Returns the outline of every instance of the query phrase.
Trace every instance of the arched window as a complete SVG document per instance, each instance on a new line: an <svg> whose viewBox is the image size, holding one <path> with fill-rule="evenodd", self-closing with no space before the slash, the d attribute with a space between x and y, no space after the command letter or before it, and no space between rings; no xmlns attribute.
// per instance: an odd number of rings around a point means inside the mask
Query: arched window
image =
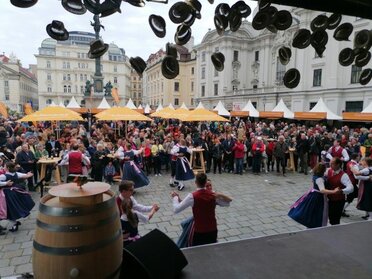
<svg viewBox="0 0 372 279"><path fill-rule="evenodd" d="M52 100L51 99L47 99L46 101L46 105L50 105L52 102Z"/></svg>
<svg viewBox="0 0 372 279"><path fill-rule="evenodd" d="M67 93L67 86L65 85L63 86L64 90L64 93Z"/></svg>
<svg viewBox="0 0 372 279"><path fill-rule="evenodd" d="M68 93L71 93L71 87L72 86L68 85Z"/></svg>

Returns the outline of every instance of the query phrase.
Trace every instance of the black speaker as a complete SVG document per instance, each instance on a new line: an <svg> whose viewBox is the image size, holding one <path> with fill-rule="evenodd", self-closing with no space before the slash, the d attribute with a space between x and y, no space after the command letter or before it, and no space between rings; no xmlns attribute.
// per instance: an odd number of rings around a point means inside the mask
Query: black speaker
<svg viewBox="0 0 372 279"><path fill-rule="evenodd" d="M188 263L188 262L181 250L177 246L170 238L158 229L154 229L149 233L142 237L138 240L124 247L123 252L123 259L120 278L163 279L171 279L178 278L182 270Z"/></svg>

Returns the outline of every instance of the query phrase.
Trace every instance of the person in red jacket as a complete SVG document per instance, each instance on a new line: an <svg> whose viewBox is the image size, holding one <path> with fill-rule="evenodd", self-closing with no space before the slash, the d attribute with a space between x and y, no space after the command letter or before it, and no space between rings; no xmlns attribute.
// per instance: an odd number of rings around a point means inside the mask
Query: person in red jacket
<svg viewBox="0 0 372 279"><path fill-rule="evenodd" d="M233 150L234 154L235 164L236 169L235 174L239 174L242 175L243 169L243 161L245 153L244 148L243 140L241 139L239 139L235 144L232 150Z"/></svg>
<svg viewBox="0 0 372 279"><path fill-rule="evenodd" d="M252 146L253 161L253 165L252 170L253 168L253 173L257 175L260 173L261 167L262 155L265 149L264 143L262 141L262 137L257 137L255 141Z"/></svg>
<svg viewBox="0 0 372 279"><path fill-rule="evenodd" d="M207 175L203 173L198 173L196 176L195 182L197 190L187 195L185 199L181 200L177 192L173 192L171 195L173 202L174 213L178 213L191 206L194 219L194 232L192 242L192 246L196 246L201 245L215 243L217 242L217 236L218 232L217 227L217 223L215 213L215 209L216 205L225 206L229 206L229 202L220 199L216 199L215 193L206 188L207 180Z"/></svg>

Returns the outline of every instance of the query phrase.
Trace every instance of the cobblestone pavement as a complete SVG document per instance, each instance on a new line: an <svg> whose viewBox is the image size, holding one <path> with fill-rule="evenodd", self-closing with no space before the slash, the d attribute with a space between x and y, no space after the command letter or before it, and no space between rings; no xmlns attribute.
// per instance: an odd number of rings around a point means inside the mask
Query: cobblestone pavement
<svg viewBox="0 0 372 279"><path fill-rule="evenodd" d="M209 175L212 181L214 190L226 193L234 199L230 207L226 208L217 207L217 214L219 234L219 242L264 236L301 230L306 229L290 219L287 215L290 205L305 192L310 188L311 175L287 173L287 177L279 176L275 173L263 174L256 176L251 173L246 173L238 175L224 173L220 175L214 174ZM139 231L143 235L155 228L159 229L176 241L181 232L180 222L186 217L191 216L191 208L177 215L173 215L170 193L173 189L168 186L169 175L164 174L160 177L150 176L150 187L138 189L135 197L138 202L145 204L159 203L160 208L148 225L140 224ZM30 216L24 220L16 233L9 232L5 235L0 237L0 277L9 276L32 271L32 241L34 233L38 206L37 205ZM355 209L355 200L348 211L352 217L342 219L342 223L361 221L362 212ZM182 198L189 192L195 189L194 181L188 181L185 188L180 194ZM39 202L39 193L33 193L34 200ZM3 226L7 225L7 221L1 221ZM113 190L117 191L117 186L113 186Z"/></svg>

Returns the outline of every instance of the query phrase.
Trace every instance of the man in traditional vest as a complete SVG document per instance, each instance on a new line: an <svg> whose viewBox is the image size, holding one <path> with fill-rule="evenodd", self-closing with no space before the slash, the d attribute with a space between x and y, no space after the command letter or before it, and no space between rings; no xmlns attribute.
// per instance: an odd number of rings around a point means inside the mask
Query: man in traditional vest
<svg viewBox="0 0 372 279"><path fill-rule="evenodd" d="M90 165L90 161L88 157L83 154L79 151L79 146L80 145L76 144L72 146L72 151L69 152L63 159L60 163L60 165L64 165L68 164L68 172L69 174L73 174L82 175L83 168L82 170L83 163L86 165Z"/></svg>
<svg viewBox="0 0 372 279"><path fill-rule="evenodd" d="M173 207L176 214L191 206L192 208L194 220L194 232L192 246L196 246L201 245L215 243L217 242L217 224L215 214L215 210L216 204L222 206L229 206L229 202L220 199L216 199L214 192L206 189L207 175L203 173L198 173L196 176L195 182L197 189L193 193L189 193L184 200L181 201L178 193L174 192L171 194L173 201Z"/></svg>
<svg viewBox="0 0 372 279"><path fill-rule="evenodd" d="M346 208L352 203L354 199L358 197L358 181L355 177L353 173L353 169L355 173L355 171L359 171L359 167L358 164L359 158L360 158L358 153L354 153L350 155L350 161L347 163L346 168L346 172L352 184L354 189L353 192L347 195L346 201L342 215L344 217L350 217L346 212Z"/></svg>
<svg viewBox="0 0 372 279"><path fill-rule="evenodd" d="M328 195L328 213L329 221L331 225L336 225L340 223L341 216L344 208L345 202L345 195L352 193L354 189L349 177L342 169L342 162L340 158L335 157L330 161L331 168L327 170L325 174L327 183L327 189L332 190L337 188L339 189L339 193L331 195Z"/></svg>
<svg viewBox="0 0 372 279"><path fill-rule="evenodd" d="M330 155L334 158L338 158L342 160L340 161L346 162L350 160L347 150L341 147L340 144L340 140L336 139L336 141L335 139L333 145L328 151Z"/></svg>

